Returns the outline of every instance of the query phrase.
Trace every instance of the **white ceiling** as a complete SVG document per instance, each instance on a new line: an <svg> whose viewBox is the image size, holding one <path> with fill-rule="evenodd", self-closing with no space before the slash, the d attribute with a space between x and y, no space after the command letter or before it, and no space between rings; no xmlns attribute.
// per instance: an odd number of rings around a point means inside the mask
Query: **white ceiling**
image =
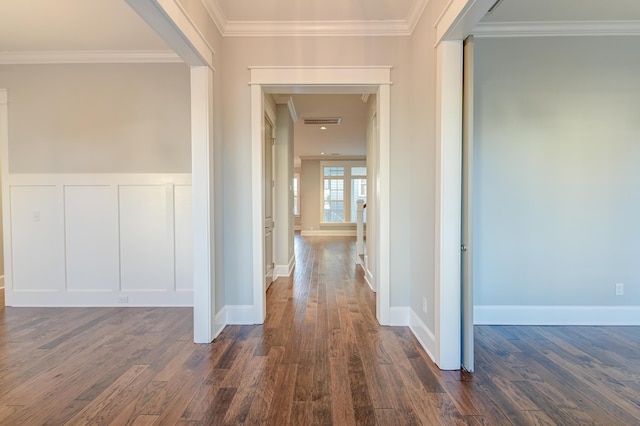
<svg viewBox="0 0 640 426"><path fill-rule="evenodd" d="M82 51L171 50L123 0L0 0L0 52L51 51Z"/></svg>
<svg viewBox="0 0 640 426"><path fill-rule="evenodd" d="M347 94L343 95L291 95L299 119L295 125L295 134L294 153L295 157L312 157L323 156L329 159L336 154L343 156L366 156L366 140L367 106L360 95ZM328 125L326 130L322 130L319 125L310 125L304 124L304 118L329 118L338 117L342 119L341 125Z"/></svg>

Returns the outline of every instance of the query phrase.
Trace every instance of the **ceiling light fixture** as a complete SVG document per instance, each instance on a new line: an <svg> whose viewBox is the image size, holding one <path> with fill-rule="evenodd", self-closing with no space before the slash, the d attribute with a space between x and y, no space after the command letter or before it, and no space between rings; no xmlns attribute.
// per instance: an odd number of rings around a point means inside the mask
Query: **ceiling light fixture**
<svg viewBox="0 0 640 426"><path fill-rule="evenodd" d="M321 126L320 129L323 130L327 130L327 127L325 126Z"/></svg>

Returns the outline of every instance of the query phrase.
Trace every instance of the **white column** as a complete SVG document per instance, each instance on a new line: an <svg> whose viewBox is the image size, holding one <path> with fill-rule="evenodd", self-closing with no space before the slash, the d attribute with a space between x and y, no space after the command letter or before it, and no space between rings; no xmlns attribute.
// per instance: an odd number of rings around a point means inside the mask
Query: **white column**
<svg viewBox="0 0 640 426"><path fill-rule="evenodd" d="M461 340L460 273L461 205L462 112L462 69L463 47L462 41L444 41L437 46L438 82L437 105L436 176L435 271L435 296L436 362L440 368L446 370L459 369L461 365Z"/></svg>
<svg viewBox="0 0 640 426"><path fill-rule="evenodd" d="M213 177L213 72L208 66L191 67L191 123L192 145L192 182L193 204L193 258L194 326L194 342L199 343L210 343L221 327L215 325L215 269L213 205L214 196Z"/></svg>

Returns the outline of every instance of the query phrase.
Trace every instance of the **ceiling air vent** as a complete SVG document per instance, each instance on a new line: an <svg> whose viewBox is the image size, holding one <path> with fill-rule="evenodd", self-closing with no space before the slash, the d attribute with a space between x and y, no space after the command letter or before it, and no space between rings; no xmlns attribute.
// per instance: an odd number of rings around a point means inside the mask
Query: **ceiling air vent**
<svg viewBox="0 0 640 426"><path fill-rule="evenodd" d="M304 118L304 124L313 125L340 125L341 123L341 118Z"/></svg>

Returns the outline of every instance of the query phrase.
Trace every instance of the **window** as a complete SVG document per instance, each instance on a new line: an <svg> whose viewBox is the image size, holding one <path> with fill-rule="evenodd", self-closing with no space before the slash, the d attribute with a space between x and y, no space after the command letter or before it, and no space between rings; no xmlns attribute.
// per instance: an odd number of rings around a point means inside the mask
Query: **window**
<svg viewBox="0 0 640 426"><path fill-rule="evenodd" d="M344 167L323 166L323 222L344 222Z"/></svg>
<svg viewBox="0 0 640 426"><path fill-rule="evenodd" d="M300 177L299 173L295 173L294 175L293 182L293 213L296 217L300 215L300 202L299 189Z"/></svg>
<svg viewBox="0 0 640 426"><path fill-rule="evenodd" d="M353 166L351 169L351 222L357 222L357 201L362 200L366 203L367 190L366 167L360 166ZM363 213L363 222L366 223L366 208Z"/></svg>
<svg viewBox="0 0 640 426"><path fill-rule="evenodd" d="M326 223L339 223L350 222L355 223L357 220L357 200L361 200L366 201L367 184L366 179L366 166L361 162L321 162L322 178L322 203L323 207L322 214L322 220Z"/></svg>

